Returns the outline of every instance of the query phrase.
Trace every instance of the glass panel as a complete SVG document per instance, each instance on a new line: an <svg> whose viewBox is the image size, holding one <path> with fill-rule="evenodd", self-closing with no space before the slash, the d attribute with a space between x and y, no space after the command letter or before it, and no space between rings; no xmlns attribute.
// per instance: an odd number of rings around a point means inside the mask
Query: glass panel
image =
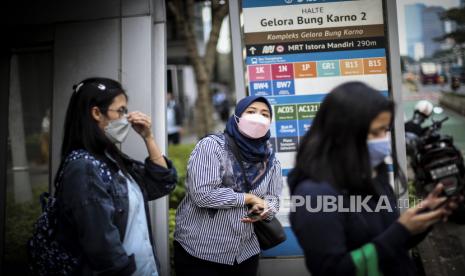
<svg viewBox="0 0 465 276"><path fill-rule="evenodd" d="M40 205L38 199L40 194L49 189L50 112L52 99L52 76L53 72L52 54L48 51L22 52L12 56L10 67L10 83L8 147L7 184L6 217L5 230L4 275L28 275L26 243L31 234L33 224L41 212Z"/></svg>

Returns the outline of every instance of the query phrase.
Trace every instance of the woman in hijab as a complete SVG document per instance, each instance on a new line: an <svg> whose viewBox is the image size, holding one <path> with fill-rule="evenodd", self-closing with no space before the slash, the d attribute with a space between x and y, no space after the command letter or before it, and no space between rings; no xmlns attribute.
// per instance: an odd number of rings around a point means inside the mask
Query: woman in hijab
<svg viewBox="0 0 465 276"><path fill-rule="evenodd" d="M272 109L268 101L263 97L250 96L241 100L237 105L234 113L229 119L224 133L207 136L198 142L190 157L187 168L188 172L186 182L187 192L177 211L174 238L174 259L177 276L190 275L257 275L260 246L254 231L253 223L259 220L271 220L279 208L279 198L282 188L282 180L280 163L276 158L269 142L270 134L269 129L272 117Z"/></svg>

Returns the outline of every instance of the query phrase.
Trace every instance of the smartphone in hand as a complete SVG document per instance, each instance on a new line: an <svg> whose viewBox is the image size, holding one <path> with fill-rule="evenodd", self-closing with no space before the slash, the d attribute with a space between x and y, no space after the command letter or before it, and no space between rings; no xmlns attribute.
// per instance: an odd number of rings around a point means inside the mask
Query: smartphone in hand
<svg viewBox="0 0 465 276"><path fill-rule="evenodd" d="M245 218L249 218L254 220L259 219L260 219L261 214L269 212L271 209L272 208L267 208L269 209L266 209L259 213L251 212L246 215Z"/></svg>

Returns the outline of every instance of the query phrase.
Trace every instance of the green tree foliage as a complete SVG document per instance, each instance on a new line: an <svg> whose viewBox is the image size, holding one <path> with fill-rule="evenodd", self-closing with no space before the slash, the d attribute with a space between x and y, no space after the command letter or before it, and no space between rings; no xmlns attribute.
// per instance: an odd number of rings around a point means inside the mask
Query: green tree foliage
<svg viewBox="0 0 465 276"><path fill-rule="evenodd" d="M228 14L228 6L227 1L213 0L209 1L211 6L211 30L205 46L205 53L201 55L198 45L195 12L195 4L199 1L191 0L172 0L167 1L168 11L174 16L177 32L183 34L185 40L187 53L194 70L197 87L197 97L195 105L196 131L199 138L200 138L210 133L214 127L214 123L212 115L214 111L211 98L210 87L212 80L214 67L216 62L217 46L221 27L223 20Z"/></svg>
<svg viewBox="0 0 465 276"><path fill-rule="evenodd" d="M188 160L191 153L195 146L194 144L181 144L179 145L170 145L168 149L168 155L176 169L178 174L178 182L176 187L174 191L170 195L170 200L169 204L170 208L176 209L180 202L184 198L185 192L185 182L187 167Z"/></svg>
<svg viewBox="0 0 465 276"><path fill-rule="evenodd" d="M462 8L452 8L446 11L442 16L442 20L452 21L453 22L457 24L456 29L452 32L447 34L441 38L440 39L440 40L444 40L449 38L454 40L456 44L460 45L464 43L465 43L465 7L460 7Z"/></svg>

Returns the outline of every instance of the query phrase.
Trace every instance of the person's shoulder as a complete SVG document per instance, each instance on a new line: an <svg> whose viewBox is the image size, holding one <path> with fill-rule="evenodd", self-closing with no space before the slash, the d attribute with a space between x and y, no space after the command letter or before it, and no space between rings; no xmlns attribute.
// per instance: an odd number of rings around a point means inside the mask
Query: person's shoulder
<svg viewBox="0 0 465 276"><path fill-rule="evenodd" d="M196 148L205 148L209 149L216 148L223 148L225 143L225 137L223 133L218 133L214 134L211 134L204 137L197 143Z"/></svg>
<svg viewBox="0 0 465 276"><path fill-rule="evenodd" d="M90 153L84 150L75 150L68 155L65 160L65 163L63 167L63 177L73 177L77 176L82 177L93 175L99 176L102 181L107 182L111 179L111 172L106 163L99 159L98 159Z"/></svg>
<svg viewBox="0 0 465 276"><path fill-rule="evenodd" d="M191 158L195 158L199 155L206 155L215 154L220 157L222 151L224 150L224 146L225 144L224 139L224 135L220 133L221 134L211 134L202 138L196 145L194 149L191 154Z"/></svg>
<svg viewBox="0 0 465 276"><path fill-rule="evenodd" d="M57 180L58 184L62 186L64 193L71 197L73 193L79 193L89 191L93 186L98 187L96 186L107 188L112 182L114 178L114 175L111 170L107 167L106 163L96 158L86 151L74 151L68 155L63 166L62 170L59 174Z"/></svg>
<svg viewBox="0 0 465 276"><path fill-rule="evenodd" d="M85 159L76 159L68 162L68 164L63 168L64 172L75 171L80 171L84 172L96 166L95 165L92 161L93 160Z"/></svg>
<svg viewBox="0 0 465 276"><path fill-rule="evenodd" d="M217 132L219 133L212 133L208 135L201 139L202 142L202 140L207 141L213 141L217 142L224 143L225 139L225 134L221 132Z"/></svg>
<svg viewBox="0 0 465 276"><path fill-rule="evenodd" d="M94 156L88 152L84 150L75 150L73 151L67 155L64 161L64 171L71 170L88 168L97 165L95 161L96 160Z"/></svg>
<svg viewBox="0 0 465 276"><path fill-rule="evenodd" d="M339 195L340 193L330 184L328 182L311 180L312 179L307 179L300 182L295 189L293 193L295 195L307 196L307 195L311 196L326 195Z"/></svg>
<svg viewBox="0 0 465 276"><path fill-rule="evenodd" d="M65 163L65 169L67 168L82 167L80 166L89 167L99 167L107 165L102 161L97 158L93 155L85 150L79 149L81 150L75 150L68 154L64 161Z"/></svg>

